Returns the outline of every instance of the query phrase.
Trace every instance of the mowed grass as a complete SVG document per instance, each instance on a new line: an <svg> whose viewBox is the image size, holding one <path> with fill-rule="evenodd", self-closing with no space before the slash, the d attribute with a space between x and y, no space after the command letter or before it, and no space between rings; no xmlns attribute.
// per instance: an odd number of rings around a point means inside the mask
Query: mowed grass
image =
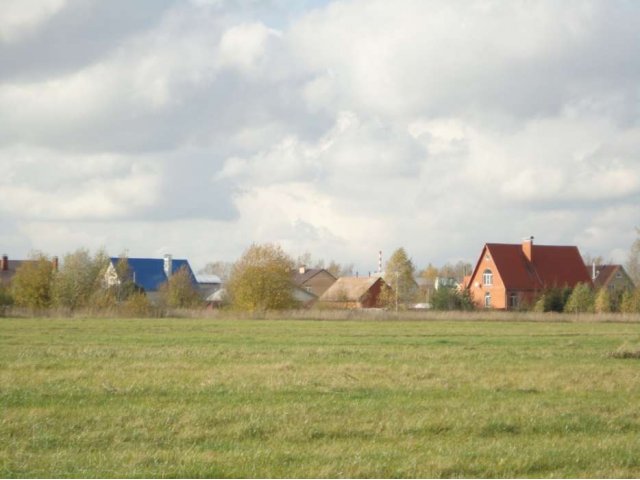
<svg viewBox="0 0 640 480"><path fill-rule="evenodd" d="M179 319L0 319L0 477L640 477L640 359L611 357L620 346L640 346L640 324L449 321L322 321Z"/></svg>

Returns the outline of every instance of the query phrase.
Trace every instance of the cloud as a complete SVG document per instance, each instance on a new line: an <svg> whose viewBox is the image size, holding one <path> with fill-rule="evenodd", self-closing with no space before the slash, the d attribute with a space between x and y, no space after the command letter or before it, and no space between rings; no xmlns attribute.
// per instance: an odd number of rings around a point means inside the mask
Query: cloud
<svg viewBox="0 0 640 480"><path fill-rule="evenodd" d="M30 34L40 26L65 7L66 0L38 0L34 1L24 0L4 0L2 7L2 16L0 16L0 43L13 43Z"/></svg>
<svg viewBox="0 0 640 480"><path fill-rule="evenodd" d="M567 101L595 94L600 95L618 91L621 83L630 88L624 94L634 96L632 79L638 74L639 60L629 55L638 39L630 7L620 1L613 5L600 2L538 2L534 5L524 2L499 3L469 1L462 6L448 2L429 2L406 0L390 5L383 1L336 2L309 15L293 26L290 36L292 47L297 56L315 75L307 87L308 100L318 108L349 108L374 114L439 116L471 112L498 113L516 116L547 115L561 110ZM620 21L621 28L612 28L614 22Z"/></svg>
<svg viewBox="0 0 640 480"><path fill-rule="evenodd" d="M617 255L633 240L640 189L638 102L640 9L631 1L464 2L402 0L391 3L380 0L306 1L295 5L281 1L91 2L43 2L0 20L3 47L0 51L0 192L2 196L0 241L45 249L68 249L70 245L124 249L143 255L167 250L202 261L235 258L252 241L277 241L294 254L310 251L317 257L355 264L363 272L376 267L377 253L404 246L419 265L474 258L484 241L516 242L530 234L543 243L582 243L594 254Z"/></svg>
<svg viewBox="0 0 640 480"><path fill-rule="evenodd" d="M4 200L0 206L0 213L16 218L45 220L98 220L134 217L158 201L159 191L158 185L160 174L151 162L130 159L116 155L74 156L62 156L49 150L20 147L0 150L0 167L4 174L0 180L0 194Z"/></svg>

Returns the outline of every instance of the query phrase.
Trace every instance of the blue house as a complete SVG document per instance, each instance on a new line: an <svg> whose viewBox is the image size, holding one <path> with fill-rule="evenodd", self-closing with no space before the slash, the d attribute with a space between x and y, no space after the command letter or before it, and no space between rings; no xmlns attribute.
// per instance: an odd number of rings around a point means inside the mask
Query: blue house
<svg viewBox="0 0 640 480"><path fill-rule="evenodd" d="M126 258L129 270L131 280L139 287L144 290L150 299L154 300L160 287L163 283L167 282L171 275L185 267L195 288L198 284L189 263L186 259L173 259L171 255L165 255L163 259L145 258ZM121 258L111 256L109 265L105 274L105 279L108 286L118 285L123 279L119 278L116 267Z"/></svg>

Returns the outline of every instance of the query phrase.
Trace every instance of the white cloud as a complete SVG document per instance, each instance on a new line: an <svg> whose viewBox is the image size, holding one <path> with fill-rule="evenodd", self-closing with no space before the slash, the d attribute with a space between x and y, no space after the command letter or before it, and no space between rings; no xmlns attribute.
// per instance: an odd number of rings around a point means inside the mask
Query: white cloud
<svg viewBox="0 0 640 480"><path fill-rule="evenodd" d="M640 132L637 110L640 57L637 53L640 8L626 2L511 2L335 1L291 14L279 3L214 1L183 2L166 8L158 21L126 36L119 30L104 44L117 45L81 64L25 76L18 70L0 80L0 151L2 214L12 231L0 230L0 239L14 245L17 231L26 244L45 249L104 242L117 253L127 246L134 255L167 251L202 261L235 258L252 241L277 241L293 253L311 252L317 257L355 263L363 272L374 267L378 251L405 246L418 265L474 257L485 241L514 241L532 234L542 243L582 243L594 254L620 253L633 237L633 226L640 224L636 206L640 196ZM76 5L41 4L28 12L24 31L33 36L59 9L73 10ZM19 35L5 45L18 58ZM9 20L2 19L0 32L10 31ZM28 68L39 70L36 57Z"/></svg>
<svg viewBox="0 0 640 480"><path fill-rule="evenodd" d="M218 48L218 61L221 66L228 67L237 68L241 70L250 71L257 69L261 60L263 60L266 53L267 43L271 37L281 38L281 33L276 30L267 28L264 24L256 23L236 25L226 30L222 35Z"/></svg>
<svg viewBox="0 0 640 480"><path fill-rule="evenodd" d="M0 167L4 173L0 180L0 195L4 200L0 205L0 212L4 215L25 220L57 220L70 221L85 220L90 221L137 216L158 201L160 172L149 160L134 160L112 155L62 155L53 151L23 147L15 147L0 150Z"/></svg>
<svg viewBox="0 0 640 480"><path fill-rule="evenodd" d="M67 0L3 0L2 5L2 15L0 15L0 43L13 43L18 41L30 34L54 15L65 7Z"/></svg>

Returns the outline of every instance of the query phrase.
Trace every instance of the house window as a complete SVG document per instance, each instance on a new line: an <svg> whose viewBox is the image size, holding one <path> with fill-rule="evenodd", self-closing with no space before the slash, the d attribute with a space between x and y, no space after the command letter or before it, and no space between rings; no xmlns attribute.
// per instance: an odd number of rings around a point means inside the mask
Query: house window
<svg viewBox="0 0 640 480"><path fill-rule="evenodd" d="M516 293L511 293L509 296L509 307L512 308L517 308L518 306L518 297Z"/></svg>
<svg viewBox="0 0 640 480"><path fill-rule="evenodd" d="M492 284L492 272L490 269L486 269L483 273L483 284L489 286L493 285Z"/></svg>
<svg viewBox="0 0 640 480"><path fill-rule="evenodd" d="M485 308L487 308L491 307L491 296L490 292L486 292L485 295L484 300L484 304Z"/></svg>

